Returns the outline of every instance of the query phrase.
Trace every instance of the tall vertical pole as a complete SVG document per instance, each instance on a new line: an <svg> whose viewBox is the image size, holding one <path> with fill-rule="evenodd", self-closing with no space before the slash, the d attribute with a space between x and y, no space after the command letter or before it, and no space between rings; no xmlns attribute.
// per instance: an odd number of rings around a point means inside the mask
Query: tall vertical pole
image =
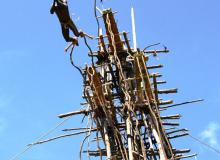
<svg viewBox="0 0 220 160"><path fill-rule="evenodd" d="M133 153L132 135L132 133L130 114L128 113L129 114L126 121L127 130L128 140L128 148L129 156L129 160L134 160ZM135 23L135 19L134 10L132 6L131 11L132 27L133 40L133 44L134 52L138 51L137 50L137 45L136 32Z"/></svg>
<svg viewBox="0 0 220 160"><path fill-rule="evenodd" d="M127 136L128 142L128 146L129 160L134 160L133 154L133 150L132 137L132 132L131 123L130 116L129 114L126 120L127 134L128 138Z"/></svg>
<svg viewBox="0 0 220 160"><path fill-rule="evenodd" d="M108 131L106 122L104 122L104 127L103 125L104 129L104 135L106 148L107 156L107 160L111 160L112 159L111 146L109 137L108 133L107 129Z"/></svg>
<svg viewBox="0 0 220 160"><path fill-rule="evenodd" d="M156 141L158 145L159 152L160 158L160 160L168 160L166 156L166 153L165 153L161 139L158 134L156 130L154 128L152 131L154 135Z"/></svg>
<svg viewBox="0 0 220 160"><path fill-rule="evenodd" d="M134 52L138 51L137 50L137 41L136 32L135 19L134 9L132 6L131 11L132 24L132 28L133 40L133 44Z"/></svg>

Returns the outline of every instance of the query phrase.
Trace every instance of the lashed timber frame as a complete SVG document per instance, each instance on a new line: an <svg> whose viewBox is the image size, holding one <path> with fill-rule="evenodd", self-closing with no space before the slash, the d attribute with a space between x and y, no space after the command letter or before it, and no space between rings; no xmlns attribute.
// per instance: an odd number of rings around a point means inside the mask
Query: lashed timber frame
<svg viewBox="0 0 220 160"><path fill-rule="evenodd" d="M187 129L175 129L175 127L167 129L163 126L178 126L178 123L168 122L168 120L176 120L180 119L181 115L177 115L161 116L160 112L166 109L165 105L172 104L172 100L163 101L159 98L160 94L176 93L178 89L159 89L159 84L165 84L166 82L157 79L162 76L157 73L149 73L154 69L161 68L163 65L148 66L148 62L152 55L170 52L166 49L162 50L139 50L135 51L130 45L127 33L125 32L119 33L117 25L115 21L114 15L110 8L103 11L102 16L106 33L106 35L99 35L98 40L98 46L99 50L88 56L96 57L96 65L91 66L87 65L83 70L85 77L83 97L87 102L82 105L86 106L85 110L63 114L59 116L61 118L74 115L81 114L92 117L92 121L96 124L91 128L78 128L84 132L92 132L95 137L91 139L91 143L97 143L97 149L82 151L91 156L103 158L104 157L109 160L178 160L184 158L192 157L194 155L183 155L191 151L187 149L183 150L178 150L173 147L169 140L187 135ZM78 129L68 129L64 131L76 130Z"/></svg>

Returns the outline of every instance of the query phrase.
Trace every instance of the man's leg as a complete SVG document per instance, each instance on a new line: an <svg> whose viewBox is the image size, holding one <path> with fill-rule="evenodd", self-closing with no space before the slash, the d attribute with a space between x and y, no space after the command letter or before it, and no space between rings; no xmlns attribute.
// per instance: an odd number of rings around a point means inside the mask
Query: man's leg
<svg viewBox="0 0 220 160"><path fill-rule="evenodd" d="M72 20L70 19L68 23L68 27L71 29L75 36L79 37L79 36L83 37L83 32L79 32L76 26Z"/></svg>
<svg viewBox="0 0 220 160"><path fill-rule="evenodd" d="M78 40L75 38L70 37L69 32L69 28L68 28L63 25L61 25L62 31L63 36L67 43L68 42L72 42L78 46Z"/></svg>

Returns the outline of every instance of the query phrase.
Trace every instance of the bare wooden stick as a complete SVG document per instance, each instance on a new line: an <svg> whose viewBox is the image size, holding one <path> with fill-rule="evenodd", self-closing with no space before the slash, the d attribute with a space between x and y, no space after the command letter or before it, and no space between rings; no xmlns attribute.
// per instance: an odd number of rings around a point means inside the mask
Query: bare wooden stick
<svg viewBox="0 0 220 160"><path fill-rule="evenodd" d="M200 102L205 100L203 99L197 99L199 100L188 101L181 103L171 105L164 107L161 108L169 108L183 105L188 104Z"/></svg>
<svg viewBox="0 0 220 160"><path fill-rule="evenodd" d="M133 160L134 159L133 154L132 150L133 152L132 134L131 125L131 123L130 116L128 116L126 120L126 127L128 142L128 146L129 160Z"/></svg>
<svg viewBox="0 0 220 160"><path fill-rule="evenodd" d="M166 94L173 93L177 93L177 89L175 88L171 89L159 90L157 91L159 95L160 94Z"/></svg>
<svg viewBox="0 0 220 160"><path fill-rule="evenodd" d="M58 115L59 118L63 118L75 115L82 114L86 114L90 112L91 111L86 110L82 110L80 111L76 111L63 114Z"/></svg>
<svg viewBox="0 0 220 160"><path fill-rule="evenodd" d="M196 154L191 154L193 155L182 156L184 155L176 156L175 159L182 159L196 157L198 155Z"/></svg>
<svg viewBox="0 0 220 160"><path fill-rule="evenodd" d="M172 131L166 133L167 135L179 132L187 132L189 130L187 129L180 129Z"/></svg>
<svg viewBox="0 0 220 160"><path fill-rule="evenodd" d="M164 80L160 80L162 81L158 81L155 83L160 84L165 84L167 82Z"/></svg>
<svg viewBox="0 0 220 160"><path fill-rule="evenodd" d="M188 133L184 133L182 134L181 134L173 136L169 136L168 139L172 139L181 137L189 135Z"/></svg>
<svg viewBox="0 0 220 160"><path fill-rule="evenodd" d="M101 149L100 151L98 150L93 151L87 150L89 151L83 151L83 153L87 153L91 156L98 157L96 156L100 156L100 152L101 150L101 154L104 156L108 156L107 155L106 149Z"/></svg>
<svg viewBox="0 0 220 160"><path fill-rule="evenodd" d="M176 129L176 127L173 127L169 128L165 128L166 131L172 130Z"/></svg>
<svg viewBox="0 0 220 160"><path fill-rule="evenodd" d="M153 69L162 68L164 66L160 64L159 65L147 66L147 69Z"/></svg>
<svg viewBox="0 0 220 160"><path fill-rule="evenodd" d="M131 49L127 35L127 33L125 32L123 32L123 37L124 35L125 42L127 46L127 48L130 53L132 53Z"/></svg>
<svg viewBox="0 0 220 160"><path fill-rule="evenodd" d="M173 102L173 100L169 100L165 101L161 101L160 100L159 105L166 105L174 103Z"/></svg>
<svg viewBox="0 0 220 160"><path fill-rule="evenodd" d="M188 153L192 150L188 149L177 150L175 148L174 152L175 154L179 154Z"/></svg>
<svg viewBox="0 0 220 160"><path fill-rule="evenodd" d="M149 54L162 53L168 53L170 51L166 49L164 50L153 50L145 51L143 52Z"/></svg>
<svg viewBox="0 0 220 160"><path fill-rule="evenodd" d="M169 122L162 122L163 126L164 125L177 126L179 126L179 123Z"/></svg>
<svg viewBox="0 0 220 160"><path fill-rule="evenodd" d="M151 78L156 77L162 77L162 75L158 73L153 73L149 74L150 79Z"/></svg>
<svg viewBox="0 0 220 160"><path fill-rule="evenodd" d="M104 121L104 127L103 125L104 129L104 139L106 148L107 158L107 159L111 159L112 157L112 153L111 149L110 138L108 134L107 125L106 121L105 123Z"/></svg>
<svg viewBox="0 0 220 160"><path fill-rule="evenodd" d="M68 129L61 130L64 131L69 131L82 130L89 130L91 128L72 128ZM96 128L92 128L93 131L94 129L94 131L98 129Z"/></svg>
<svg viewBox="0 0 220 160"><path fill-rule="evenodd" d="M84 131L70 134L66 134L62 135L52 138L42 141L35 142L31 144L27 145L29 146L32 145L36 145L45 143L59 139L63 138L77 135L86 133L90 132L90 130L87 130L88 131ZM91 132L92 131L94 130L91 130Z"/></svg>
<svg viewBox="0 0 220 160"><path fill-rule="evenodd" d="M175 115L171 115L167 116L161 116L161 119L180 119L181 117L181 115L179 114Z"/></svg>

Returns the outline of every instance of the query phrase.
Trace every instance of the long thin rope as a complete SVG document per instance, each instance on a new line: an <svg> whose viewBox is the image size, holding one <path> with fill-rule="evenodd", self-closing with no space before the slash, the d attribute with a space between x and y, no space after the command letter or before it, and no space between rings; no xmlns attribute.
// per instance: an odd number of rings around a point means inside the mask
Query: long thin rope
<svg viewBox="0 0 220 160"><path fill-rule="evenodd" d="M83 74L82 70L76 65L75 64L73 60L73 57L72 57L74 46L71 48L70 57L70 61L73 67L77 69L81 75L84 81L85 81L85 76Z"/></svg>
<svg viewBox="0 0 220 160"><path fill-rule="evenodd" d="M84 35L83 39L84 37L84 41L86 45L89 50L92 57L92 64L94 67L94 61L93 52L87 41L86 37Z"/></svg>
<svg viewBox="0 0 220 160"><path fill-rule="evenodd" d="M205 146L210 149L214 151L219 154L220 154L220 150L219 150L216 148L210 145L195 137L189 134L189 137L194 140Z"/></svg>
<svg viewBox="0 0 220 160"><path fill-rule="evenodd" d="M97 24L97 29L98 27L97 34L99 38L100 32L99 31L100 25L97 14L96 6L97 8L97 0L94 0L94 13Z"/></svg>
<svg viewBox="0 0 220 160"><path fill-rule="evenodd" d="M195 141L203 145L204 146L205 146L210 149L214 151L219 154L220 154L220 150L212 146L207 143L206 143L198 138L195 137L190 134L188 132L182 131L184 133L188 133L188 134L189 137ZM179 129L177 128L175 127L175 129Z"/></svg>
<svg viewBox="0 0 220 160"><path fill-rule="evenodd" d="M69 117L65 119L57 125L44 134L38 138L37 137L36 142L40 141L56 130L57 128L61 126L71 118ZM31 144L26 147L20 152L16 154L16 155L9 159L10 160L16 160L17 159L25 153L35 145Z"/></svg>

